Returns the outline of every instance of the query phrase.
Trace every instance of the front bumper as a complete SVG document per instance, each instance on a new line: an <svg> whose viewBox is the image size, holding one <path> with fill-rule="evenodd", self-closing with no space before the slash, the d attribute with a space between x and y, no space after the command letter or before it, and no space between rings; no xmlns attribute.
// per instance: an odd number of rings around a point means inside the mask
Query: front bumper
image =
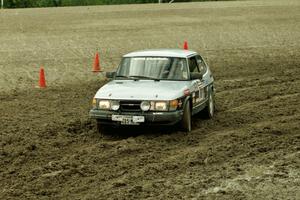
<svg viewBox="0 0 300 200"><path fill-rule="evenodd" d="M93 110L90 110L89 115L91 118L96 119L101 123L106 124L120 124L120 122L114 121L112 121L112 115L117 115L138 116L144 116L146 122L142 122L141 125L143 124L147 124L152 125L152 124L163 125L173 125L180 121L182 119L183 111L181 110L169 112L143 112L145 113L137 112L127 112L111 111L107 111L95 109L91 109Z"/></svg>

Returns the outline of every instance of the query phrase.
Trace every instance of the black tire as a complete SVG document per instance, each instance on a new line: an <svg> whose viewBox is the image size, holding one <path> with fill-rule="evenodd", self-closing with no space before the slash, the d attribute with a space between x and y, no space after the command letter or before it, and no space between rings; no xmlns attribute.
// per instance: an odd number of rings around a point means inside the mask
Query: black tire
<svg viewBox="0 0 300 200"><path fill-rule="evenodd" d="M213 118L215 111L215 105L214 94L212 90L210 90L208 95L208 99L206 108L203 111L204 117L208 119L209 119Z"/></svg>
<svg viewBox="0 0 300 200"><path fill-rule="evenodd" d="M186 132L190 132L192 128L191 127L191 112L190 103L191 102L187 101L185 106L184 109L183 113L183 117L181 121L181 126L182 130Z"/></svg>
<svg viewBox="0 0 300 200"><path fill-rule="evenodd" d="M104 135L107 133L107 127L104 125L98 120L96 122L96 129L99 134Z"/></svg>

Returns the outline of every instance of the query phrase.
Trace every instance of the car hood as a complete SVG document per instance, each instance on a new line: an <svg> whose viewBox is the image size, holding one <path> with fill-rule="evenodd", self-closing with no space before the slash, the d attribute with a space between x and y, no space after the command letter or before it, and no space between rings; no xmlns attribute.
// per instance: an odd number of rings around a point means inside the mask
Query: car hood
<svg viewBox="0 0 300 200"><path fill-rule="evenodd" d="M162 80L164 81L144 80L114 80L104 85L104 86L99 89L94 98L109 99L122 99L131 100L129 99L136 100L172 100L180 97L184 95L184 90L189 88L188 85L190 84L189 81L168 81Z"/></svg>

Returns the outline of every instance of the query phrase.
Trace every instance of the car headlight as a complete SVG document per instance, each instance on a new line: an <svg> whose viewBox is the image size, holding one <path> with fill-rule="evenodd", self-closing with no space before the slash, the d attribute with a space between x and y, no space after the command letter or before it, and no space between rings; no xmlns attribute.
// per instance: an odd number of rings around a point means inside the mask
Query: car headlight
<svg viewBox="0 0 300 200"><path fill-rule="evenodd" d="M108 110L111 108L111 102L108 100L100 100L99 103L99 109Z"/></svg>
<svg viewBox="0 0 300 200"><path fill-rule="evenodd" d="M176 99L177 100L173 100L169 102L169 109L170 111L174 111L177 110L177 109L179 105L179 101Z"/></svg>
<svg viewBox="0 0 300 200"><path fill-rule="evenodd" d="M167 102L156 102L155 104L155 108L154 106L155 110L160 111L167 111L168 109L168 107Z"/></svg>
<svg viewBox="0 0 300 200"><path fill-rule="evenodd" d="M142 103L140 105L141 110L144 111L148 111L150 108L151 107L150 102L146 101L142 101Z"/></svg>
<svg viewBox="0 0 300 200"><path fill-rule="evenodd" d="M97 107L97 99L95 98L93 98L92 103L92 107L95 108Z"/></svg>
<svg viewBox="0 0 300 200"><path fill-rule="evenodd" d="M112 101L111 102L111 109L115 111L119 109L120 108L120 104L119 101L114 100Z"/></svg>

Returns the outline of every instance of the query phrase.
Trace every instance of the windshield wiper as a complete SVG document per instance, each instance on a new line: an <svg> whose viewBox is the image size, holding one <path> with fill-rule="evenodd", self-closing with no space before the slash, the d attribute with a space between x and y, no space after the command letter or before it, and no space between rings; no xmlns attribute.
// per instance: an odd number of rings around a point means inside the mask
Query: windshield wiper
<svg viewBox="0 0 300 200"><path fill-rule="evenodd" d="M152 77L137 75L133 75L135 76L130 76L128 77L136 78L147 79L152 80L159 81L160 79Z"/></svg>
<svg viewBox="0 0 300 200"><path fill-rule="evenodd" d="M121 75L117 75L114 77L119 78L121 78L134 79L134 78L130 76Z"/></svg>

